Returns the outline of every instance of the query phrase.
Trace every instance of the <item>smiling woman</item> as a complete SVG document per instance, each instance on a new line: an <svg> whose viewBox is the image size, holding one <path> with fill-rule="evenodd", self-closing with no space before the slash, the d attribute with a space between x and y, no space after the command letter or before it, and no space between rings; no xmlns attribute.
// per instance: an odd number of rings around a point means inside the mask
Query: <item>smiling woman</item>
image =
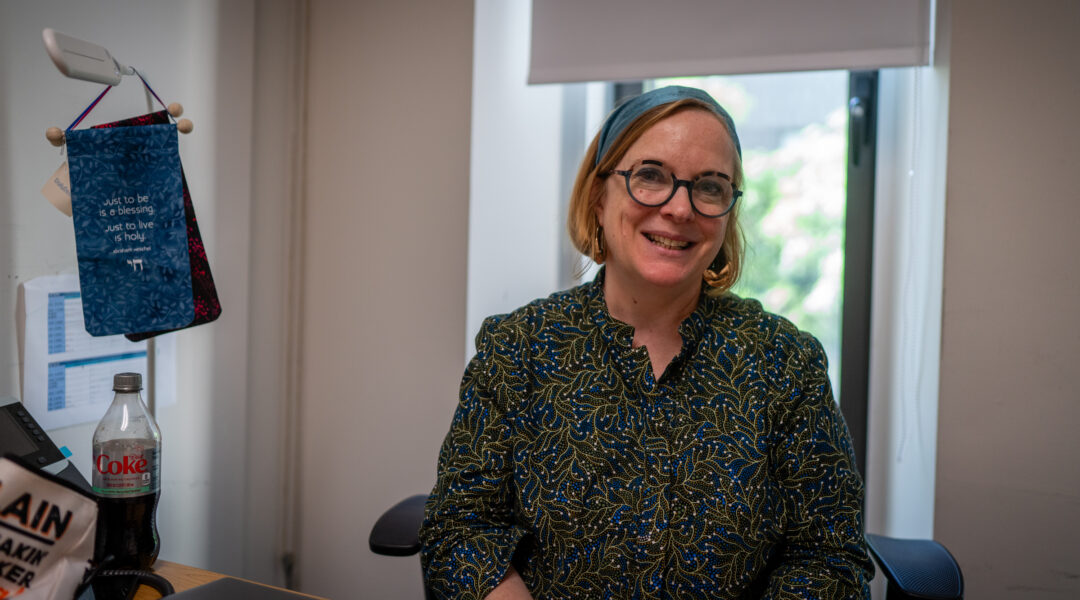
<svg viewBox="0 0 1080 600"><path fill-rule="evenodd" d="M605 288L609 309L614 317L629 323L647 323L656 327L639 328L637 343L648 348L654 373L661 374L682 344L676 328L696 306L703 274L719 256L729 219L727 214L709 219L696 214L690 187L684 193L674 186L666 201L656 206L646 206L633 192L634 186L624 189L613 169L604 180L601 195L594 201L600 242L607 271ZM680 172L685 177L699 178L707 174L733 172L735 149L727 130L714 113L692 105L677 107L649 129L629 147L619 163L628 163L624 173L662 174L668 169ZM674 313L664 307L678 307Z"/></svg>
<svg viewBox="0 0 1080 600"><path fill-rule="evenodd" d="M667 597L708 594L718 598L776 597L794 591L813 598L865 598L872 570L862 538L862 481L854 466L849 435L833 398L820 343L785 319L763 311L759 302L731 295L742 261L736 192L742 181L741 148L731 117L707 94L695 88L669 87L638 96L614 111L586 153L572 193L568 226L577 249L604 265L593 281L484 321L462 383L460 402L439 456L439 471L421 532L425 579L438 598Z"/></svg>

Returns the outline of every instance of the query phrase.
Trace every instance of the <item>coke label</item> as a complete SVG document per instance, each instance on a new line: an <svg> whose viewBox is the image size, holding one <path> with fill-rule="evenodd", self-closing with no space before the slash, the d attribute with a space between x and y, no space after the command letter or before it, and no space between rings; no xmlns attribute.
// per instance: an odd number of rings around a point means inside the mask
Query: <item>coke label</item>
<svg viewBox="0 0 1080 600"><path fill-rule="evenodd" d="M106 497L127 497L159 492L160 487L159 482L158 453L154 440L121 439L104 442L94 452L92 471L92 485L94 493Z"/></svg>

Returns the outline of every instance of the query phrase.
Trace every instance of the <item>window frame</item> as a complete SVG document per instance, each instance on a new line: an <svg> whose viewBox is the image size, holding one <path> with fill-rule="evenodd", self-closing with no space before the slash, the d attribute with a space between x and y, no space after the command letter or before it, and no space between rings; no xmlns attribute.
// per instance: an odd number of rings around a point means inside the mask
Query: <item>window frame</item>
<svg viewBox="0 0 1080 600"><path fill-rule="evenodd" d="M878 70L849 71L848 106L849 111L846 203L844 231L844 274L842 282L840 381L834 383L842 400L840 407L852 438L856 466L865 476L868 424L869 380L871 357L871 303L874 236L874 219L877 130ZM644 81L610 82L607 87L607 110L612 110L623 101L644 92ZM582 258L575 252L565 252L561 278L566 283L573 283L571 272Z"/></svg>

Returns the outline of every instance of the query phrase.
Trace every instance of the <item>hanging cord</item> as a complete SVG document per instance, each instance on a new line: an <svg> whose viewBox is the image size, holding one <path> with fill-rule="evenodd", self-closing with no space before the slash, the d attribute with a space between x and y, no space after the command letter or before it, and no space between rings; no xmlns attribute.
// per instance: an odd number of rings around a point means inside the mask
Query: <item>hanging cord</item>
<svg viewBox="0 0 1080 600"><path fill-rule="evenodd" d="M163 108L165 108L170 120L174 120L171 114L168 113L168 108L161 98L154 91L148 83L138 71L132 67L132 71L137 75L142 82L145 87L150 92Z"/></svg>
<svg viewBox="0 0 1080 600"><path fill-rule="evenodd" d="M89 106L85 108L79 116L67 127L65 131L70 131L80 123L99 102L112 88L112 86L106 86L106 88L91 102Z"/></svg>
<svg viewBox="0 0 1080 600"><path fill-rule="evenodd" d="M114 86L107 86L80 114L64 131L69 131L79 125L82 121L96 106L100 101ZM166 105L137 70L132 67L132 71L137 75L145 87L161 105L165 109L169 119L175 122L173 116L169 113Z"/></svg>

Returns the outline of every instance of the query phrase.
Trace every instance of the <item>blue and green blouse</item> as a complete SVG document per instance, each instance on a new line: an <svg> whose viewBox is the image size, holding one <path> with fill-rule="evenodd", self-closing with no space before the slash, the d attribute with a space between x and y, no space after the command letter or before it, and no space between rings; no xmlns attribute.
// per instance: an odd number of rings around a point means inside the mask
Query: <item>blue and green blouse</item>
<svg viewBox="0 0 1080 600"><path fill-rule="evenodd" d="M861 506L864 486L855 468L849 433L834 401L820 342L784 319L763 311L758 301L702 294L697 309L679 326L683 347L659 378L653 373L646 348L633 346L634 328L613 318L606 309L602 271L594 281L485 321L477 338L477 352L464 373L457 409L439 455L438 479L426 506L421 557L427 585L440 598L484 598L514 564L535 598L626 598L819 599L868 598L873 567L864 548Z"/></svg>

